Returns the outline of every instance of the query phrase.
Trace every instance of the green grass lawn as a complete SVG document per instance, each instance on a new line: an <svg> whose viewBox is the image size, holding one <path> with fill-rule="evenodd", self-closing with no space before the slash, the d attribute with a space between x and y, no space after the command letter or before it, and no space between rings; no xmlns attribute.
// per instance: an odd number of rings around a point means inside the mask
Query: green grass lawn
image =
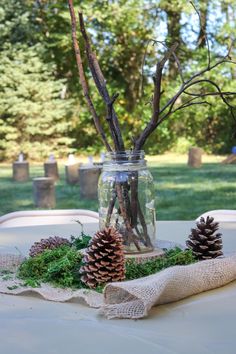
<svg viewBox="0 0 236 354"><path fill-rule="evenodd" d="M150 158L149 166L155 181L157 218L160 220L189 220L194 219L202 213L208 210L215 209L236 209L236 165L221 165L219 158L212 157L208 157L202 167L198 169L190 169L186 164L186 156L178 157L174 155L164 155L164 157ZM10 164L0 164L0 215L13 211L34 209L32 194L32 182L22 183L17 183L12 181L12 170ZM70 186L66 185L64 174L64 165L60 164L60 173L61 179L56 185L56 194L57 204L56 208L61 209L77 208L94 210L97 211L98 204L97 201L81 200L79 196L79 186ZM31 177L43 176L43 166L39 164L33 164L30 170Z"/></svg>

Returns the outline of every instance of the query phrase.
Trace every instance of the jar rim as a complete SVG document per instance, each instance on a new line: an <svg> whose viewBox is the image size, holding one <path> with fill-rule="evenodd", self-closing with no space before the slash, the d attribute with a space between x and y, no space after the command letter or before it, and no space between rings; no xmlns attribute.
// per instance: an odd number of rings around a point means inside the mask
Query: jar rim
<svg viewBox="0 0 236 354"><path fill-rule="evenodd" d="M136 160L140 160L144 159L145 155L145 154L144 150L139 150L135 151L131 150L125 150L123 151L116 151L106 152L105 155L105 159L108 160L130 160L134 161Z"/></svg>
<svg viewBox="0 0 236 354"><path fill-rule="evenodd" d="M115 151L109 152L105 154L105 159L103 164L103 168L105 169L116 168L113 166L117 166L117 168L121 168L123 164L122 168L129 169L138 169L146 166L145 154L143 150L137 151L127 150L125 151Z"/></svg>

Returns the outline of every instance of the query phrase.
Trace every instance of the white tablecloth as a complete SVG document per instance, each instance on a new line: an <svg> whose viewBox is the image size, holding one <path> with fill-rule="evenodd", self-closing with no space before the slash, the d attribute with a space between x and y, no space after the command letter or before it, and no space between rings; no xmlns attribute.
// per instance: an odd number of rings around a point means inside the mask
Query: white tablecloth
<svg viewBox="0 0 236 354"><path fill-rule="evenodd" d="M216 353L235 354L236 320L236 281L224 287L208 292L174 303L157 307L152 309L148 318L140 320L108 320L98 315L96 310L89 308L84 303L60 303L48 302L34 296L22 296L0 295L0 354L68 354L72 353L91 354L175 354L195 354ZM16 228L0 229L0 252L16 253L19 251L26 255L30 245L36 240L54 235L65 236L76 235L80 233L79 225L68 225L36 226ZM159 238L184 243L194 222L177 221L167 222L157 222L157 233ZM224 252L236 252L236 223L221 224L221 230L223 234ZM94 232L94 225L86 225L85 231Z"/></svg>

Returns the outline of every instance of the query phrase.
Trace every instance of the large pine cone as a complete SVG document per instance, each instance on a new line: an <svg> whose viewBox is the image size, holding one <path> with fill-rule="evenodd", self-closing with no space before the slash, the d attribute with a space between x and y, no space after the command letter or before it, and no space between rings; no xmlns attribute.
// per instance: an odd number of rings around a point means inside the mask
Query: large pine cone
<svg viewBox="0 0 236 354"><path fill-rule="evenodd" d="M53 249L59 247L63 245L70 245L70 243L68 240L68 239L56 236L52 237L50 237L46 239L42 239L39 241L34 243L31 247L29 251L29 255L32 257L34 257L40 254L46 250Z"/></svg>
<svg viewBox="0 0 236 354"><path fill-rule="evenodd" d="M122 235L115 229L111 227L97 232L91 240L89 246L86 251L84 258L84 265L81 267L80 272L82 275L81 279L88 287L93 288L101 284L109 282L120 281L125 279L125 266L124 249Z"/></svg>
<svg viewBox="0 0 236 354"><path fill-rule="evenodd" d="M214 217L207 216L206 220L202 217L200 218L200 222L197 222L197 227L192 229L189 238L186 242L187 247L192 250L193 254L199 259L208 259L215 258L223 254L222 249L222 242L221 233L216 233L219 227L219 223L214 221Z"/></svg>

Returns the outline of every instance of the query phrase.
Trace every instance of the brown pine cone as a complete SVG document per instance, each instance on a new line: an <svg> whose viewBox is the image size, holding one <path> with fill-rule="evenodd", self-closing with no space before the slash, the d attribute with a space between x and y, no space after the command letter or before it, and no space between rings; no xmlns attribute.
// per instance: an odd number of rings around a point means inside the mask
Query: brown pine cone
<svg viewBox="0 0 236 354"><path fill-rule="evenodd" d="M31 247L29 251L29 255L32 257L34 257L43 252L46 250L53 249L63 245L70 245L70 243L68 240L68 239L56 236L52 237L50 237L46 239L42 239L38 242L35 242Z"/></svg>
<svg viewBox="0 0 236 354"><path fill-rule="evenodd" d="M200 218L200 222L197 222L197 227L192 229L189 238L186 242L187 247L192 250L193 254L199 259L208 259L215 258L223 254L222 249L222 242L221 233L216 233L219 227L219 223L214 221L214 217L207 216L206 220L202 217Z"/></svg>
<svg viewBox="0 0 236 354"><path fill-rule="evenodd" d="M82 275L81 279L88 287L93 288L101 284L109 282L120 281L125 279L125 263L124 252L123 239L121 234L114 228L111 227L97 232L91 240L89 246L86 251L84 258L84 265L81 267L80 272Z"/></svg>

